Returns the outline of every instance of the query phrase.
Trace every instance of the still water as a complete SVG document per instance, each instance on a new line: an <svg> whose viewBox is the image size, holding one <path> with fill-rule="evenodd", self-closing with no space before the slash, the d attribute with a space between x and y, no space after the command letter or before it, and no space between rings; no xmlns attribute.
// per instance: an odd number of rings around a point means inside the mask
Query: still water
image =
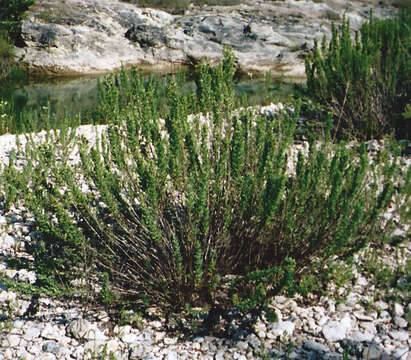
<svg viewBox="0 0 411 360"><path fill-rule="evenodd" d="M53 119L54 126L59 126L59 122L64 122L64 119L71 118L75 115L80 114L79 118L82 123L91 123L91 115L98 104L98 92L97 88L98 80L102 81L106 75L98 76L85 76L74 78L43 78L27 79L0 84L0 100L6 101L10 104L13 121L4 132L20 132L31 127L23 127L21 123L26 122L28 117L35 117L35 120L29 120L37 123L33 128L42 127L41 121L45 114ZM292 93L293 84L281 78L262 77L252 78L238 76L235 82L235 88L238 96L246 96L248 103L252 105L283 101ZM187 87L194 87L194 81L187 81ZM153 76L165 77L165 74Z"/></svg>

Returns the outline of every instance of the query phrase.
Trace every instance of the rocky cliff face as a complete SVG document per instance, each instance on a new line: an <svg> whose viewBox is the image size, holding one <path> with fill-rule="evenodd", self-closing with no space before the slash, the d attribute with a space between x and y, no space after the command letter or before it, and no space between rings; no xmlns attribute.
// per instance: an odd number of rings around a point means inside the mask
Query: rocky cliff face
<svg viewBox="0 0 411 360"><path fill-rule="evenodd" d="M240 69L246 72L271 70L289 76L300 76L304 75L303 54L312 47L314 38L321 38L325 35L329 36L332 22L340 23L344 15L350 20L353 29L357 29L363 20L368 19L371 7L376 16L390 16L395 8L370 0L347 1L343 0L290 0L280 1L258 0L244 0L240 5L224 7L220 6L196 8L192 7L181 15L172 15L164 11L137 7L131 4L114 0L38 0L37 5L32 8L23 24L23 37L27 46L19 50L21 62L33 71L60 74L81 74L111 71L123 66L138 65L156 70L172 69L181 65L195 64L205 59L215 61L221 58L224 45L232 48L237 58Z"/></svg>

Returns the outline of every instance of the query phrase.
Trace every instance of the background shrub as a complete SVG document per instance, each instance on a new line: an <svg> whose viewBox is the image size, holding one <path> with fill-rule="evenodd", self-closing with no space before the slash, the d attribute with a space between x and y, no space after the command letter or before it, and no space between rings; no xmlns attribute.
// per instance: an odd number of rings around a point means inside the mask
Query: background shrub
<svg viewBox="0 0 411 360"><path fill-rule="evenodd" d="M0 31L0 80L6 78L10 72L13 66L14 62L14 47L5 31Z"/></svg>
<svg viewBox="0 0 411 360"><path fill-rule="evenodd" d="M13 119L10 113L11 113L10 108L10 104L6 101L0 100L0 135L2 135L6 133L9 128L10 124L10 122L11 124Z"/></svg>
<svg viewBox="0 0 411 360"><path fill-rule="evenodd" d="M334 125L336 134L343 137L354 136L360 139L378 138L393 132L400 138L410 138L410 122L402 117L405 106L410 97L411 77L411 11L404 11L398 18L390 20L376 20L371 16L369 22L363 24L359 32L355 36L355 40L351 38L349 22L345 20L340 31L333 27L331 40L329 44L323 39L321 46L316 43L312 55L306 59L306 69L308 93L317 102L330 108L334 115Z"/></svg>
<svg viewBox="0 0 411 360"><path fill-rule="evenodd" d="M58 147L56 143L67 144L69 136L63 131L59 141L54 140L30 150L24 176L17 175L8 167L5 171L8 185L19 189L35 218L35 227L40 238L32 248L36 266L46 279L57 278L64 282L81 275L102 280L104 292L98 297L106 302L130 299L137 305L156 304L169 311L181 311L186 306L204 306L214 311L227 309L234 305L242 312L264 310L268 297L281 291L298 292L299 279L309 274L310 263L315 260L324 266L329 259L346 258L365 246L370 239L377 241L381 236L379 215L395 192L401 192L401 187L394 188L393 179L396 173L395 160L369 161L365 145L350 149L345 144L333 145L327 141L314 141L293 157L290 148L293 143L298 115L298 106L277 115L257 115L250 109L234 110L236 102L232 85L234 70L232 55L226 54L225 60L216 69L202 64L198 69L196 92L183 95L174 79L168 82L166 117L161 121L154 105L158 100L150 83L138 82L139 74L123 72L120 83L108 77L101 99L101 114L110 114L111 122L107 131L91 149L85 142L78 143L82 163L71 167L67 160L70 153L66 146ZM122 84L134 81L135 101L118 103ZM189 116L192 107L202 110L200 115Z"/></svg>
<svg viewBox="0 0 411 360"><path fill-rule="evenodd" d="M11 40L18 46L23 46L24 43L21 37L21 24L24 17L24 13L27 11L30 6L34 4L35 0L0 0L0 30L6 31Z"/></svg>
<svg viewBox="0 0 411 360"><path fill-rule="evenodd" d="M21 36L21 23L25 13L32 4L34 4L34 0L0 0L0 80L6 79L13 70L15 66L14 51L13 44L19 46L23 46L24 42Z"/></svg>
<svg viewBox="0 0 411 360"><path fill-rule="evenodd" d="M11 44L7 34L5 31L1 31L3 32L0 32L0 61L9 61L13 59L15 55L14 54L14 48L12 44Z"/></svg>
<svg viewBox="0 0 411 360"><path fill-rule="evenodd" d="M125 1L133 3L140 7L144 7L159 8L171 11L180 11L185 10L189 7L190 3L191 3L197 6L207 5L214 6L212 5L224 6L228 6L240 4L242 0L196 0L192 1L186 0L123 0Z"/></svg>

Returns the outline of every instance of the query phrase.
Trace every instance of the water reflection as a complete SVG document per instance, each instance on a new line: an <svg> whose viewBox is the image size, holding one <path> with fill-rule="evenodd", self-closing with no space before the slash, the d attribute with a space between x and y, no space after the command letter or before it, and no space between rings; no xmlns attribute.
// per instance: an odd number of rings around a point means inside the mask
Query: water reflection
<svg viewBox="0 0 411 360"><path fill-rule="evenodd" d="M64 79L37 79L22 83L10 83L4 87L0 87L0 97L12 102L16 113L36 111L45 107L50 107L51 113L61 115L65 112L72 114L82 113L96 106L97 102L97 81L98 77L94 76Z"/></svg>
<svg viewBox="0 0 411 360"><path fill-rule="evenodd" d="M91 121L91 116L97 105L98 99L98 92L97 88L98 80L103 80L106 75L86 76L75 78L69 78L25 79L0 85L0 99L8 101L12 104L13 114L13 121L17 124L8 131L17 132L32 128L26 123L41 122L45 112L52 119L56 126L64 119L80 114L81 123L87 123ZM271 102L283 101L291 94L293 85L281 78L259 77L251 79L246 76L236 76L235 88L237 93L240 97L245 97L249 105L264 104ZM195 88L192 78L187 72L187 88ZM166 74L146 74L147 77L152 76L165 78Z"/></svg>

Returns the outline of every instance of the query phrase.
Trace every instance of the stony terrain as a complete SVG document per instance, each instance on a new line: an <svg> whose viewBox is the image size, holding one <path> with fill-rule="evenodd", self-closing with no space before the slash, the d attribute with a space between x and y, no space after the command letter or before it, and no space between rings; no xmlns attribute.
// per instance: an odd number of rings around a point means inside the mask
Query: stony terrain
<svg viewBox="0 0 411 360"><path fill-rule="evenodd" d="M150 318L138 318L134 327L113 323L106 311L72 301L57 300L46 297L24 296L0 282L0 360L110 359L109 354L114 354L116 359L281 359L411 359L411 339L409 327L411 304L400 300L390 301L384 297L374 302L376 290L373 280L355 269L353 278L340 290L330 288L330 295L319 299L287 298L280 296L273 299L272 307L280 319L276 324L260 319L251 332L245 332L234 321L227 337L193 336L187 339L165 331L165 321L152 309ZM329 34L332 21L340 22L344 12L354 29L358 28L373 7L376 16L388 16L395 10L381 1L306 0L264 1L243 1L241 5L226 7L189 8L184 14L170 14L160 10L142 9L128 3L111 0L38 0L23 24L23 34L27 47L18 50L22 63L34 71L59 75L99 73L114 70L123 65L138 65L158 70L196 64L204 59L218 60L225 45L232 48L238 60L239 67L246 72L273 70L291 76L302 76L304 72L302 55L312 47L313 39ZM10 260L16 257L31 260L25 247L38 235L31 230L31 215L21 208L3 211L0 197L0 276L26 285L35 283L37 276L33 271L12 268ZM411 240L407 239L396 249L387 245L378 260L394 269L404 264L411 254ZM0 165L4 166L11 151L16 145L16 137L12 135L0 136ZM91 141L95 136L95 128L85 125L77 130ZM355 260L358 270L367 259L361 253ZM396 235L405 236L407 228L399 225ZM369 150L378 150L378 142L370 142Z"/></svg>
<svg viewBox="0 0 411 360"><path fill-rule="evenodd" d="M165 320L157 316L154 308L149 310L150 318L137 318L134 327L113 323L106 312L91 305L85 306L73 301L54 300L46 297L25 297L9 288L0 282L0 360L110 359L109 354L114 354L116 359L164 359L325 359L394 359L409 360L411 341L408 319L411 312L411 304L400 301L389 301L383 296L375 302L376 289L373 280L356 270L367 260L363 253L355 258L355 267L352 280L336 291L330 284L330 297L304 299L299 296L292 299L280 296L273 299L272 306L280 321L271 324L263 319L258 320L251 333L242 330L239 323L233 322L225 338L206 336L193 336L184 339L173 333L165 332ZM31 259L25 247L37 237L31 229L31 217L23 207L6 212L0 209L0 276L28 285L36 281L36 273L26 269L14 270L9 264L11 259L15 257ZM405 264L411 253L411 240L402 241L398 250L387 245L378 260L394 269ZM0 136L0 164L8 164L7 156L16 145L16 137L12 135ZM77 134L86 136L91 142L95 137L96 132L104 131L104 127L95 128L88 124L77 129ZM395 235L404 237L409 227L399 224ZM368 151L378 151L379 143L375 141L368 143ZM260 110L266 114L277 109L275 104ZM410 164L410 158L403 158L404 168ZM70 160L77 162L78 158L74 150ZM44 139L44 132L36 136L38 140ZM351 356L343 358L343 349ZM20 135L20 142L24 145L25 137ZM384 216L393 216L391 209Z"/></svg>
<svg viewBox="0 0 411 360"><path fill-rule="evenodd" d="M33 71L58 75L95 73L111 71L122 66L137 65L155 70L171 70L183 65L193 65L205 59L213 61L221 59L223 47L228 46L233 50L238 60L239 68L245 72L266 71L299 77L304 75L303 54L311 49L315 38L321 39L325 35L329 36L332 22L340 23L344 15L350 20L353 29L357 29L364 20L369 18L371 8L377 17L387 17L395 11L388 1L364 0L299 0L272 1L266 0L244 0L236 6L191 7L182 14L173 15L164 11L137 7L132 4L115 0L37 0L23 24L23 37L27 46L18 50L19 60Z"/></svg>

